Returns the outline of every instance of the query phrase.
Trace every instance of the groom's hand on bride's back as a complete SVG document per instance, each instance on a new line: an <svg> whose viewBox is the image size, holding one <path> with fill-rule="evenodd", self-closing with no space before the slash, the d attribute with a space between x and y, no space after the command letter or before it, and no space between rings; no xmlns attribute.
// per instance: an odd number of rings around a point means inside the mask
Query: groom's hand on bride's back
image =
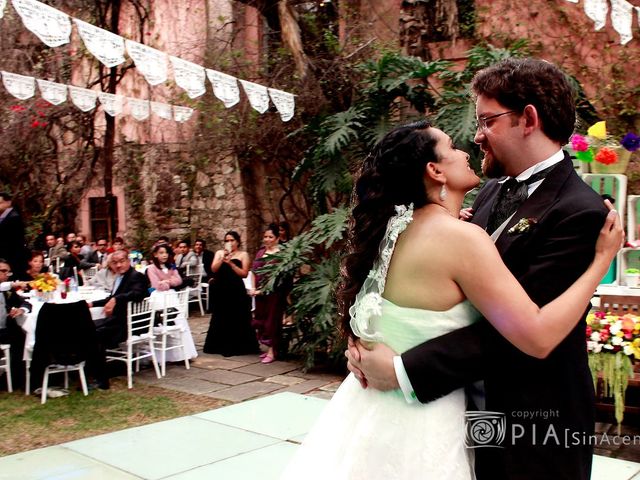
<svg viewBox="0 0 640 480"><path fill-rule="evenodd" d="M399 388L393 364L393 358L397 354L386 345L380 343L364 345L360 340L349 338L349 342L348 349L345 354L348 360L348 368L356 377L360 382L363 388L370 387L379 390L385 391Z"/></svg>

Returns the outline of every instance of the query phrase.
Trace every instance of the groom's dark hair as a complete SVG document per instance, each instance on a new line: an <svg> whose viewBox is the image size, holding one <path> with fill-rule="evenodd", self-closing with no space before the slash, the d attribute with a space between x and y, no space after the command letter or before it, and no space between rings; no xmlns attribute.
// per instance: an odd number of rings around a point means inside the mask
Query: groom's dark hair
<svg viewBox="0 0 640 480"><path fill-rule="evenodd" d="M346 335L351 335L349 309L373 265L389 219L395 212L395 206L413 204L416 209L426 205L429 201L423 180L426 164L439 161L435 150L436 138L428 131L432 125L426 120L394 128L381 139L363 163L359 177L355 184L352 202L354 206L350 221L347 248L348 253L342 263L342 279L338 292L338 308L340 316L340 329Z"/></svg>
<svg viewBox="0 0 640 480"><path fill-rule="evenodd" d="M575 109L575 91L571 85L566 74L552 63L543 60L531 58L508 58L478 72L472 80L471 87L475 95L482 95L495 100L508 109L521 113L527 105L532 105L536 108L541 124L541 128L547 137L562 144L567 143L574 129L576 116Z"/></svg>

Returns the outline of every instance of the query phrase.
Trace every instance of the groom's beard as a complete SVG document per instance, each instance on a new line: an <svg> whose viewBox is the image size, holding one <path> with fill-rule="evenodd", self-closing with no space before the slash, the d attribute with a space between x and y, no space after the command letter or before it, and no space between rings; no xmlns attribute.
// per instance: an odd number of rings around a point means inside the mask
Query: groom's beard
<svg viewBox="0 0 640 480"><path fill-rule="evenodd" d="M482 159L481 166L482 172L486 177L491 178L498 178L503 177L506 175L504 166L496 159L491 151L487 151L489 152L485 152L484 158Z"/></svg>

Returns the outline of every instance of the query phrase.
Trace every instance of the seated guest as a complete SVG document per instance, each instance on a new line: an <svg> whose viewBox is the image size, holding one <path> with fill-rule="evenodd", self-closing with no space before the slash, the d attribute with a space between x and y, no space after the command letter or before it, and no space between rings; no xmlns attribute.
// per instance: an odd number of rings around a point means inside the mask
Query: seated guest
<svg viewBox="0 0 640 480"><path fill-rule="evenodd" d="M98 266L99 269L106 267L107 257L108 256L107 249L107 239L103 237L97 239L95 251L94 249L89 256L84 258L85 261L91 264Z"/></svg>
<svg viewBox="0 0 640 480"><path fill-rule="evenodd" d="M20 276L19 280L23 283L22 288L27 284L24 282L29 282L35 279L39 275L47 271L44 265L44 256L42 252L34 249L31 253L26 272Z"/></svg>
<svg viewBox="0 0 640 480"><path fill-rule="evenodd" d="M213 277L213 273L211 269L211 265L213 261L214 257L214 253L207 249L206 243L203 239L197 238L194 244L193 250L196 255L198 259L198 263L202 264L206 275L203 277L203 281L206 282Z"/></svg>
<svg viewBox="0 0 640 480"><path fill-rule="evenodd" d="M9 279L12 273L9 263L5 259L0 259L0 343L10 345L12 380L13 386L20 389L24 384L25 372L23 359L23 355L25 340L25 334L17 320L26 313L31 311L31 305L25 301L16 293L11 289L16 286L19 282L10 282Z"/></svg>
<svg viewBox="0 0 640 480"><path fill-rule="evenodd" d="M175 258L176 267L178 271L183 278L186 276L186 271L187 265L194 267L198 265L198 258L194 251L190 250L190 242L187 240L183 240L178 243L178 249L177 247L178 254Z"/></svg>
<svg viewBox="0 0 640 480"><path fill-rule="evenodd" d="M116 272L115 267L113 263L113 254L109 254L106 259L106 268L103 268L97 272L97 274L86 283L91 286L110 292L113 290L113 287L116 276Z"/></svg>
<svg viewBox="0 0 640 480"><path fill-rule="evenodd" d="M87 260L89 256L93 253L93 249L91 245L86 242L86 237L82 234L77 234L76 239L81 245L80 255L83 259Z"/></svg>
<svg viewBox="0 0 640 480"><path fill-rule="evenodd" d="M148 266L145 272L149 279L151 287L159 291L166 291L170 289L180 289L183 285L183 280L175 266L173 259L173 252L170 246L166 244L159 244L154 247L152 251L152 264Z"/></svg>
<svg viewBox="0 0 640 480"><path fill-rule="evenodd" d="M104 367L105 349L115 347L127 338L127 303L140 301L148 296L148 285L146 277L132 268L128 255L128 251L120 250L112 254L111 263L116 273L112 293L108 298L90 303L89 307L104 306L105 319L97 325L97 333L101 351L100 372ZM99 380L99 388L109 388L108 381L104 381L103 375L95 375L103 380Z"/></svg>
<svg viewBox="0 0 640 480"><path fill-rule="evenodd" d="M53 234L47 234L45 240L47 248L47 257L49 264L55 266L55 262L57 258L60 258L61 260L68 255L68 251L66 249L63 244L59 244Z"/></svg>
<svg viewBox="0 0 640 480"><path fill-rule="evenodd" d="M78 285L82 286L84 282L83 281L82 271L92 267L93 265L83 260L80 254L81 246L78 241L72 241L69 246L69 250L70 252L64 260L64 267L62 267L59 273L60 278L63 280L67 278L74 278L77 271L77 277Z"/></svg>
<svg viewBox="0 0 640 480"><path fill-rule="evenodd" d="M72 242L76 241L76 236L75 232L70 232L66 235L65 244L68 251Z"/></svg>
<svg viewBox="0 0 640 480"><path fill-rule="evenodd" d="M112 253L116 251L122 250L125 248L124 241L122 237L116 236L113 240L111 247L107 250L108 253Z"/></svg>

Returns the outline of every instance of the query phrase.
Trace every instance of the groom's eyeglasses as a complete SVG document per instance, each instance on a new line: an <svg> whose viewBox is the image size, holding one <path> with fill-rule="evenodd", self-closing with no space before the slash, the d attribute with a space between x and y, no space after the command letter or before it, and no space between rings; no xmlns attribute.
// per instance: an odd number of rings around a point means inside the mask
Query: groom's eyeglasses
<svg viewBox="0 0 640 480"><path fill-rule="evenodd" d="M489 127L488 122L492 120L507 114L516 113L515 111L507 111L486 117L482 117L478 118L475 125L477 130L486 131Z"/></svg>

